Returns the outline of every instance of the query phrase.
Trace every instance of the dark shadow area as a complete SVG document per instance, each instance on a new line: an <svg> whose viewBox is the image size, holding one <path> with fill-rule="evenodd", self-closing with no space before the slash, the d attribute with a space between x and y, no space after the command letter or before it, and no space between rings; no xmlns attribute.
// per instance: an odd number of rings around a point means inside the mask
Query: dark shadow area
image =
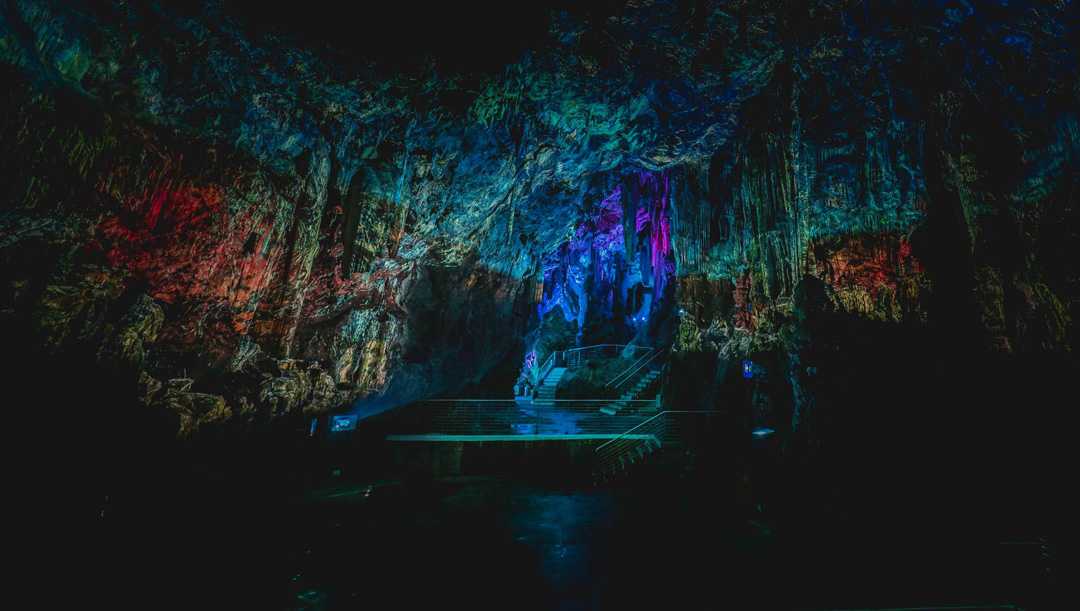
<svg viewBox="0 0 1080 611"><path fill-rule="evenodd" d="M813 460L798 461L775 445L749 443L738 412L698 432L693 452L661 452L605 486L584 485L574 473L554 471L534 462L526 471L435 480L415 473L403 479L381 439L406 412L367 420L352 437L307 436L307 421L276 424L244 439L181 444L153 431L166 428L140 406L116 406L119 381L98 370L72 375L72 386L38 388L37 400L61 426L29 441L62 462L54 469L31 473L50 508L40 560L75 577L79 586L44 594L44 599L110 600L114 608L247 608L348 609L391 601L401 609L468 601L470 608L607 609L671 606L707 601L748 609L851 608L1010 603L1033 609L1055 609L1040 545L1001 545L1056 537L1064 521L1064 438L1060 423L1036 405L1055 405L1050 393L1011 388L1016 363L993 371L997 375L938 387L932 366L900 350L872 360L855 347L834 367L849 374L835 379L851 399L839 405L830 445ZM962 417L946 417L939 396L972 400ZM877 383L900 372L913 384L883 396ZM47 362L27 359L17 371L29 383ZM887 330L862 328L856 335L881 341ZM1068 376L1043 364L1024 374ZM93 534L84 544L74 545L72 526ZM752 490L749 503L738 490L745 474ZM873 411L854 397L877 397ZM77 366L51 360L46 366Z"/></svg>
<svg viewBox="0 0 1080 611"><path fill-rule="evenodd" d="M641 1L486 3L24 0L0 6L0 328L9 447L11 530L31 541L9 557L50 582L31 591L33 608L350 610L1015 609L1068 609L1063 564L1072 517L1075 394L1080 372L1080 127L1075 2Z"/></svg>

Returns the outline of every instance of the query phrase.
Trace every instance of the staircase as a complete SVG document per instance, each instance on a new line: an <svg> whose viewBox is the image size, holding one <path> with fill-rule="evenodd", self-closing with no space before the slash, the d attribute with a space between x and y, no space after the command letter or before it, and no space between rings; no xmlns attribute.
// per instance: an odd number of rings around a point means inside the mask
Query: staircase
<svg viewBox="0 0 1080 611"><path fill-rule="evenodd" d="M537 388L533 400L534 404L553 406L557 387L561 379L568 370L564 367L554 367Z"/></svg>
<svg viewBox="0 0 1080 611"><path fill-rule="evenodd" d="M653 415L614 438L598 446L595 451L593 466L594 483L601 484L615 481L629 475L643 463L675 465L684 470L688 466L692 467L696 449L715 442L716 421L714 417L719 416L721 412L711 410L703 411L665 410Z"/></svg>
<svg viewBox="0 0 1080 611"><path fill-rule="evenodd" d="M635 399L652 385L659 377L661 373L660 369L653 368L648 370L625 392L614 402L602 408L601 412L608 415L614 415L629 405L629 402Z"/></svg>
<svg viewBox="0 0 1080 611"><path fill-rule="evenodd" d="M633 446L619 448L618 453L613 455L609 452L600 466L593 469L593 485L599 485L616 481L622 476L626 476L636 463L642 463L652 454L662 449L662 442L653 436L636 442Z"/></svg>
<svg viewBox="0 0 1080 611"><path fill-rule="evenodd" d="M637 425L618 437L598 446L595 452L594 473L594 483L598 484L613 480L629 471L634 464L643 461L650 455L667 445L664 441L674 441L668 438L667 431L668 412L660 412Z"/></svg>

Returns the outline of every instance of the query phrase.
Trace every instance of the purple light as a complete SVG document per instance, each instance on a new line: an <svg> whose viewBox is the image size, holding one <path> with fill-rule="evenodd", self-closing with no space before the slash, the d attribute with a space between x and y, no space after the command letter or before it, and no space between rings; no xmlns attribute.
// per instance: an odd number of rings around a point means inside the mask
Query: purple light
<svg viewBox="0 0 1080 611"><path fill-rule="evenodd" d="M544 292L538 309L541 318L557 306L561 308L567 321L577 320L581 326L580 314L594 304L610 314L616 294L627 300L627 290L640 285L649 289L649 305L637 303L637 310L627 317L628 323L639 328L651 319L651 311L662 301L667 283L675 268L672 252L669 200L672 194L671 179L666 173L641 171L632 187L640 196L640 205L634 210L625 212L632 216L633 225L624 224L624 193L621 186L615 187L596 207L594 213L577 224L570 239L557 251L546 257L543 263ZM624 231L633 231L638 238L629 242L637 245L635 252L627 252ZM598 304L586 303L594 299L602 299ZM586 290L592 278L592 293Z"/></svg>

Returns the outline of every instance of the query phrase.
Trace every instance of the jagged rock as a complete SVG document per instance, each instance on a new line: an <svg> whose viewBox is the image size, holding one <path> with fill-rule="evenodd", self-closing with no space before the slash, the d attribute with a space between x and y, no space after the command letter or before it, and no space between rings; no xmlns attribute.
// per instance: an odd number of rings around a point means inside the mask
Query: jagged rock
<svg viewBox="0 0 1080 611"><path fill-rule="evenodd" d="M125 315L99 357L124 365L133 370L141 370L144 365L149 345L155 342L164 322L165 316L161 306L148 296L140 295Z"/></svg>
<svg viewBox="0 0 1080 611"><path fill-rule="evenodd" d="M163 384L158 380L149 375L144 371L139 372L138 384L141 391L139 399L141 403L148 406L153 404L156 396L163 389Z"/></svg>
<svg viewBox="0 0 1080 611"><path fill-rule="evenodd" d="M123 278L108 270L97 267L88 266L69 273L69 277L47 285L34 311L35 326L44 348L51 351L61 350L66 344L79 341L88 342L100 341L106 327L106 315L112 302L119 298L123 290Z"/></svg>
<svg viewBox="0 0 1080 611"><path fill-rule="evenodd" d="M1080 136L1070 29L1074 11L1067 3L1011 3L957 12L945 3L917 2L918 30L854 18L847 3L812 0L790 15L782 3L621 2L590 17L570 11L551 16L544 43L498 70L470 75L437 63L386 74L289 39L265 37L242 29L219 4L208 14L115 1L88 13L72 3L19 0L0 10L0 74L9 85L0 104L0 167L4 168L0 222L1 321L49 354L87 353L159 379L180 377L188 364L230 404L275 414L354 407L374 411L462 388L505 362L586 341L677 340L684 352L716 351L733 359L755 350L777 350L798 332L797 287L807 273L827 282L833 304L855 320L919 326L934 325L931 302L960 302L945 329L970 320L987 343L1020 354L1067 351L1077 338L1078 288L1075 182ZM704 307L680 280L691 277L724 285ZM324 363L326 372L281 365L283 358Z"/></svg>
<svg viewBox="0 0 1080 611"><path fill-rule="evenodd" d="M176 435L181 438L187 438L192 436L205 426L224 422L233 414L223 396L190 391L195 380L188 378L179 378L166 381L164 394L152 402L153 406L172 414L178 419Z"/></svg>
<svg viewBox="0 0 1080 611"><path fill-rule="evenodd" d="M174 378L166 381L165 385L166 395L188 393L192 387L195 381L191 378Z"/></svg>
<svg viewBox="0 0 1080 611"><path fill-rule="evenodd" d="M312 388L310 376L307 370L301 369L297 360L293 359L282 359L277 362L279 375L275 377L269 377L265 379L260 388L259 400L272 416L293 412L299 408L308 400Z"/></svg>
<svg viewBox="0 0 1080 611"><path fill-rule="evenodd" d="M342 395L338 390L335 381L327 372L315 368L311 371L312 387L310 400L304 406L304 413L325 413L343 404Z"/></svg>
<svg viewBox="0 0 1080 611"><path fill-rule="evenodd" d="M236 373L243 372L253 367L255 362L262 352L261 347L253 340L246 335L241 338L238 346L233 353L228 365L228 370Z"/></svg>

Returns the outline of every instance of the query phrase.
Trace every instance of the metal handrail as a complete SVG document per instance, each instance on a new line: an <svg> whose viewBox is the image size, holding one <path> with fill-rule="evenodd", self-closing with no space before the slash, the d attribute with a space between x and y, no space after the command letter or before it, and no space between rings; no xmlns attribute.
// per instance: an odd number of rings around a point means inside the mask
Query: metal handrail
<svg viewBox="0 0 1080 611"><path fill-rule="evenodd" d="M621 383L622 378L631 370L635 368L643 359L648 359L651 355L651 351L643 355L631 363L628 368L619 373L605 384L605 387L611 387L617 383Z"/></svg>
<svg viewBox="0 0 1080 611"><path fill-rule="evenodd" d="M465 398L461 399L428 399L418 402L419 404L430 403L505 403L509 405L516 404L514 399L472 399ZM581 403L610 403L612 399L551 399L544 402L549 403L564 403L568 404ZM655 403L653 399L644 399L640 400L628 400L628 402L641 403Z"/></svg>
<svg viewBox="0 0 1080 611"><path fill-rule="evenodd" d="M658 413L649 418L628 430L614 438L598 446L594 451L598 453L606 447L634 433L634 431L655 420L668 414L671 410L666 410Z"/></svg>
<svg viewBox="0 0 1080 611"><path fill-rule="evenodd" d="M564 364L568 367L580 367L587 358L595 358L601 356L610 356L619 356L621 352L627 349L632 349L634 353L640 350L651 350L650 348L641 346L636 346L629 344L599 344L578 348L570 349L563 351L564 359Z"/></svg>
<svg viewBox="0 0 1080 611"><path fill-rule="evenodd" d="M636 430L662 417L666 417L671 414L715 414L720 413L714 410L664 410L649 418L629 429L622 434L598 446L595 451L599 452L605 447L620 440L622 438L634 434Z"/></svg>
<svg viewBox="0 0 1080 611"><path fill-rule="evenodd" d="M537 382L541 384L553 367L554 367L557 351L551 353L542 365L538 377Z"/></svg>
<svg viewBox="0 0 1080 611"><path fill-rule="evenodd" d="M665 350L659 349L638 359L628 369L611 380L604 386L611 388L618 389L635 374L651 362Z"/></svg>
<svg viewBox="0 0 1080 611"><path fill-rule="evenodd" d="M568 367L580 366L583 353L590 351L595 351L610 348L617 354L622 350L632 348L635 354L640 350L645 350L647 354L652 348L645 346L636 346L632 344L596 344L588 346L552 351L542 365L540 369L539 380L544 380L550 371L560 363Z"/></svg>
<svg viewBox="0 0 1080 611"><path fill-rule="evenodd" d="M616 417L597 416L601 401L562 400L555 402L532 402L522 403L512 400L448 400L419 402L402 411L400 420L395 423L395 434L451 435L475 435L479 434L520 435L542 434L553 435L603 435L605 439L618 435L652 415L638 410L628 411Z"/></svg>
<svg viewBox="0 0 1080 611"><path fill-rule="evenodd" d="M666 412L662 412L632 427L623 433L597 447L594 453L594 474L603 477L617 470L618 466L625 467L628 460L632 463L636 457L641 457L647 452L664 447L666 440Z"/></svg>
<svg viewBox="0 0 1080 611"><path fill-rule="evenodd" d="M660 448L669 443L685 431L681 425L676 425L674 432L669 425L671 415L715 415L719 413L714 410L665 410L633 426L624 432L596 447L595 452L595 475L602 478L609 476L619 467L623 467L650 452Z"/></svg>
<svg viewBox="0 0 1080 611"><path fill-rule="evenodd" d="M632 344L596 344L593 345L563 350L562 352L567 353L606 347L623 348L631 347L635 349L635 351L639 349L650 350L652 348L645 346L636 346Z"/></svg>

